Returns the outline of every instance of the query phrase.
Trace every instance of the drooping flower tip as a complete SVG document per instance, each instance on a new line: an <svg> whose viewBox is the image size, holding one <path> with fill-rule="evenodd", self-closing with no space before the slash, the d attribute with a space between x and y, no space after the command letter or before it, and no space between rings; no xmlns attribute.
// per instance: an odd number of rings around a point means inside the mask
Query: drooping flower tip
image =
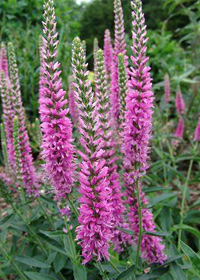
<svg viewBox="0 0 200 280"><path fill-rule="evenodd" d="M183 114L185 113L185 104L182 94L183 93L179 90L181 89L178 89L176 95L175 103L176 105L177 112L182 115Z"/></svg>

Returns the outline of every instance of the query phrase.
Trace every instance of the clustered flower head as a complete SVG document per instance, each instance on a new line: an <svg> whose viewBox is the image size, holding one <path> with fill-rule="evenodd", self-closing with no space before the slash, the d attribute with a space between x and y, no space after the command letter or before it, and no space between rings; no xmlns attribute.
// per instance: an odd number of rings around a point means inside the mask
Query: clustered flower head
<svg viewBox="0 0 200 280"><path fill-rule="evenodd" d="M167 73L164 78L164 101L166 104L170 102L171 96L170 81L169 75Z"/></svg>
<svg viewBox="0 0 200 280"><path fill-rule="evenodd" d="M79 180L80 184L79 191L81 195L79 200L80 204L80 215L78 219L80 225L76 228L77 234L77 239L82 248L82 255L84 258L84 263L86 263L94 258L99 261L103 258L109 259L108 248L109 250L109 242L111 239L111 224L112 220L111 211L112 206L109 198L111 191L108 178L108 167L106 166L106 162L103 156L105 152L102 148L101 145L102 140L99 131L99 120L95 110L96 103L88 77L87 66L85 62L85 56L82 44L79 38L75 38L73 42L72 59L72 67L77 104L79 109L79 130L81 135L80 142L82 149L78 152L82 160L79 166Z"/></svg>
<svg viewBox="0 0 200 280"><path fill-rule="evenodd" d="M131 58L133 63L129 73L131 78L129 84L129 89L126 101L126 107L124 133L124 141L122 147L122 151L124 155L124 160L123 164L124 168L124 179L127 197L127 202L129 206L129 212L128 214L130 227L136 234L133 238L137 245L139 228L138 209L138 200L136 194L137 190L139 187L139 179L145 174L148 167L149 151L149 142L151 135L153 107L153 99L154 101L150 73L150 67L147 66L148 58L146 55L146 44L148 39L146 36L146 29L144 16L142 12L142 4L140 0L131 1L133 22L132 21L133 28L132 32L133 44L132 48L133 54ZM141 249L143 258L150 263L162 263L166 258L164 251L164 246L161 238L157 238L147 235L142 235ZM154 231L155 227L152 214L146 207L147 201L140 189L140 194L142 202L142 228L146 231Z"/></svg>
<svg viewBox="0 0 200 280"><path fill-rule="evenodd" d="M183 98L182 93L180 89L178 89L176 93L176 97L175 101L176 107L178 114L182 115L183 114L185 113L185 103Z"/></svg>
<svg viewBox="0 0 200 280"><path fill-rule="evenodd" d="M41 126L43 134L42 153L45 163L45 169L55 190L55 199L59 201L61 209L63 207L62 202L71 191L74 180L74 149L72 143L72 127L70 119L67 117L68 111L66 108L67 101L65 98L65 92L62 87L60 64L57 60L58 34L56 30L55 11L53 5L53 0L46 0L44 4L43 41L42 48L42 81L40 91L40 110Z"/></svg>
<svg viewBox="0 0 200 280"><path fill-rule="evenodd" d="M122 195L120 183L119 178L117 171L117 167L116 163L117 159L115 152L116 143L113 135L112 126L112 122L109 110L109 90L106 77L106 71L104 63L103 51L99 50L97 53L97 73L96 77L97 95L97 104L99 120L100 129L101 137L101 146L105 153L101 156L105 159L108 170L108 177L111 191L111 195L110 200L112 207L112 211L111 215L113 216L112 221L114 227L112 240L115 246L115 248L119 253L121 250L121 246L123 242L123 235L117 227L122 227L124 222L123 215L122 215L125 210L122 199Z"/></svg>

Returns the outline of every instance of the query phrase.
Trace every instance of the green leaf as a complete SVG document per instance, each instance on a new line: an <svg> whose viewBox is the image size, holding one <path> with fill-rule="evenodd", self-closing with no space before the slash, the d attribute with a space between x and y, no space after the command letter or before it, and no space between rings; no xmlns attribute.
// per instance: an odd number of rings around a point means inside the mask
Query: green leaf
<svg viewBox="0 0 200 280"><path fill-rule="evenodd" d="M161 237L165 236L169 236L172 234L168 232L151 232L147 231L142 233L145 234L153 236L163 236Z"/></svg>
<svg viewBox="0 0 200 280"><path fill-rule="evenodd" d="M36 259L26 256L17 256L16 255L15 260L21 263L25 264L29 266L41 268L48 268L51 266L43 262L39 261Z"/></svg>
<svg viewBox="0 0 200 280"><path fill-rule="evenodd" d="M51 238L59 237L64 235L67 234L62 231L63 230L51 231L44 231L40 230L41 233Z"/></svg>
<svg viewBox="0 0 200 280"><path fill-rule="evenodd" d="M162 187L148 187L150 188L145 188L142 190L146 193L151 193L161 191L170 191L171 189L172 188Z"/></svg>
<svg viewBox="0 0 200 280"><path fill-rule="evenodd" d="M192 208L200 206L200 197L199 199L189 208Z"/></svg>
<svg viewBox="0 0 200 280"><path fill-rule="evenodd" d="M66 255L66 253L64 249L63 251L63 246L62 246L57 242L54 240L47 237L41 239L43 240L43 241L47 246L55 251L60 253Z"/></svg>
<svg viewBox="0 0 200 280"><path fill-rule="evenodd" d="M84 266L80 264L76 264L73 266L74 274L74 280L87 280L87 274L85 266Z"/></svg>
<svg viewBox="0 0 200 280"><path fill-rule="evenodd" d="M160 279L160 277L164 275L164 274L168 272L169 268L170 267L161 267L163 268L159 268L155 269L151 272L150 273L141 275L136 277L137 280L147 280L156 279Z"/></svg>
<svg viewBox="0 0 200 280"><path fill-rule="evenodd" d="M187 245L185 243L181 241L181 248L182 250L188 258L192 265L195 270L196 271L197 271L199 275L200 273L200 257Z"/></svg>
<svg viewBox="0 0 200 280"><path fill-rule="evenodd" d="M28 277L33 280L58 280L52 276L46 274L36 273L38 272L25 271L24 274Z"/></svg>
<svg viewBox="0 0 200 280"><path fill-rule="evenodd" d="M187 280L187 278L185 274L178 264L177 265L174 261L173 263L171 263L170 267L171 273L173 277L174 280L181 280L179 279L183 280Z"/></svg>
<svg viewBox="0 0 200 280"><path fill-rule="evenodd" d="M119 275L118 276L115 280L117 280L124 279L124 280L128 278L129 276L133 274L133 271L135 267L135 264L129 267L129 268L124 271Z"/></svg>
<svg viewBox="0 0 200 280"><path fill-rule="evenodd" d="M177 197L177 192L175 192L166 194L165 193L155 197L151 202L152 205L155 205L166 200L174 198L176 195Z"/></svg>
<svg viewBox="0 0 200 280"><path fill-rule="evenodd" d="M0 226L2 226L10 222L10 220L11 222L14 217L14 214L13 213L9 215L8 215L1 220L0 222Z"/></svg>
<svg viewBox="0 0 200 280"><path fill-rule="evenodd" d="M193 234L200 239L200 231L199 231L193 227L186 225L182 224L184 225L176 225L171 229L172 233L174 231L180 230L178 229L182 230L185 230Z"/></svg>
<svg viewBox="0 0 200 280"><path fill-rule="evenodd" d="M181 259L184 255L182 254L180 255L174 256L169 258L165 261L163 265L160 266L165 266L177 260Z"/></svg>
<svg viewBox="0 0 200 280"><path fill-rule="evenodd" d="M59 272L64 268L67 258L68 257L61 254L58 253L56 256L56 258L55 258L53 263L54 269L57 274Z"/></svg>

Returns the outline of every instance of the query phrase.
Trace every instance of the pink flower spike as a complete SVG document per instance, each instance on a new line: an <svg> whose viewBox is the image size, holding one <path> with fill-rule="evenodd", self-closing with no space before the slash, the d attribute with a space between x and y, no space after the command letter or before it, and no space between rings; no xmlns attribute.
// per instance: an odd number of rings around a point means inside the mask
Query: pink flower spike
<svg viewBox="0 0 200 280"><path fill-rule="evenodd" d="M182 117L180 117L179 120L178 125L176 131L174 135L175 137L181 139L182 140L183 139L184 129L185 126L184 121Z"/></svg>
<svg viewBox="0 0 200 280"><path fill-rule="evenodd" d="M176 93L176 97L175 101L176 107L178 114L182 114L181 115L185 113L185 103L183 98L182 93L179 88Z"/></svg>
<svg viewBox="0 0 200 280"><path fill-rule="evenodd" d="M194 141L200 141L200 118L199 116L198 124L196 128L194 137Z"/></svg>
<svg viewBox="0 0 200 280"><path fill-rule="evenodd" d="M147 64L148 60L146 53L146 46L147 42L145 20L142 11L142 4L141 0L137 0L130 2L133 10L132 15L133 19L132 26L132 32L133 44L132 49L133 53L132 58L133 66L129 73L131 78L129 84L129 88L126 99L126 104L125 121L123 135L122 153L124 154L123 164L124 170L124 179L126 190L127 202L129 206L128 213L128 220L130 229L137 233L133 237L133 241L136 245L138 242L139 226L137 190L139 186L140 192L140 196L142 204L142 227L144 231L155 231L155 226L152 213L147 207L148 202L144 194L141 190L140 183L140 178L145 174L148 168L149 150L149 141L151 137L152 124L153 104L154 99L150 74L150 68ZM162 239L143 234L142 237L141 247L142 257L149 263L163 263L167 257L164 252L165 247L162 243ZM132 240L128 240L129 245Z"/></svg>
<svg viewBox="0 0 200 280"><path fill-rule="evenodd" d="M45 161L45 169L47 174L54 189L55 199L58 203L62 214L67 212L63 209L67 209L66 202L67 195L71 192L74 181L74 172L75 168L74 163L74 148L72 144L72 127L70 119L67 116L68 111L66 107L67 100L65 98L65 92L62 87L60 64L57 59L58 38L58 34L56 31L56 18L53 0L45 0L44 5L43 39L41 54L41 70L40 97L39 101L40 105L40 111L41 127L43 134L42 150L42 155Z"/></svg>
<svg viewBox="0 0 200 280"><path fill-rule="evenodd" d="M106 69L106 73L108 77L110 77L112 65L113 55L113 50L111 41L110 32L108 29L105 31L104 40L104 60Z"/></svg>
<svg viewBox="0 0 200 280"><path fill-rule="evenodd" d="M80 215L78 219L80 225L76 228L77 238L82 249L82 255L84 258L83 264L85 264L93 259L99 261L103 259L109 260L109 255L108 251L109 247L109 242L112 237L112 233L111 229L112 223L112 205L110 201L111 193L108 177L109 169L105 164L106 162L103 157L104 153L100 131L99 118L96 110L97 108L95 98L90 83L88 80L88 74L84 49L79 38L75 38L73 42L72 57L72 66L75 92L77 103L79 110L79 129L81 136L79 141L81 145L81 153L78 153L81 157L79 176L79 180L80 184L79 191L81 195L80 200Z"/></svg>

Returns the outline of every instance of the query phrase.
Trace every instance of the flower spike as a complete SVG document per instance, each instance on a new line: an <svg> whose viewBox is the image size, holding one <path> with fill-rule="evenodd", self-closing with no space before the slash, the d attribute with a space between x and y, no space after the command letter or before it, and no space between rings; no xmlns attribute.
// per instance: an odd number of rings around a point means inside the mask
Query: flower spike
<svg viewBox="0 0 200 280"><path fill-rule="evenodd" d="M99 131L99 124L98 115L96 111L96 104L93 92L88 78L88 74L84 50L81 42L79 38L75 38L73 42L72 57L72 69L77 103L79 110L79 130L81 135L80 142L82 149L78 152L82 161L79 166L80 167L79 178L80 185L79 190L81 197L79 200L81 204L79 209L80 213L78 220L80 224L77 228L77 239L82 248L82 255L84 258L83 264L88 262L94 258L99 261L103 258L109 259L108 248L109 250L109 242L111 239L111 227L112 215L110 199L111 189L110 191L109 182L107 178L108 174L108 168L104 159L103 158L105 151L102 149L101 144L102 140Z"/></svg>
<svg viewBox="0 0 200 280"><path fill-rule="evenodd" d="M42 49L42 82L40 92L40 97L39 101L40 105L40 111L41 127L43 135L42 151L42 155L45 161L45 169L47 174L54 189L55 195L55 199L58 203L62 213L68 213L68 207L66 204L67 195L71 192L74 181L74 148L72 144L72 127L70 119L67 117L68 113L68 109L66 109L67 100L65 98L65 92L62 87L60 64L57 60L58 34L56 31L56 20L54 4L54 0L45 0L44 5L43 40Z"/></svg>

